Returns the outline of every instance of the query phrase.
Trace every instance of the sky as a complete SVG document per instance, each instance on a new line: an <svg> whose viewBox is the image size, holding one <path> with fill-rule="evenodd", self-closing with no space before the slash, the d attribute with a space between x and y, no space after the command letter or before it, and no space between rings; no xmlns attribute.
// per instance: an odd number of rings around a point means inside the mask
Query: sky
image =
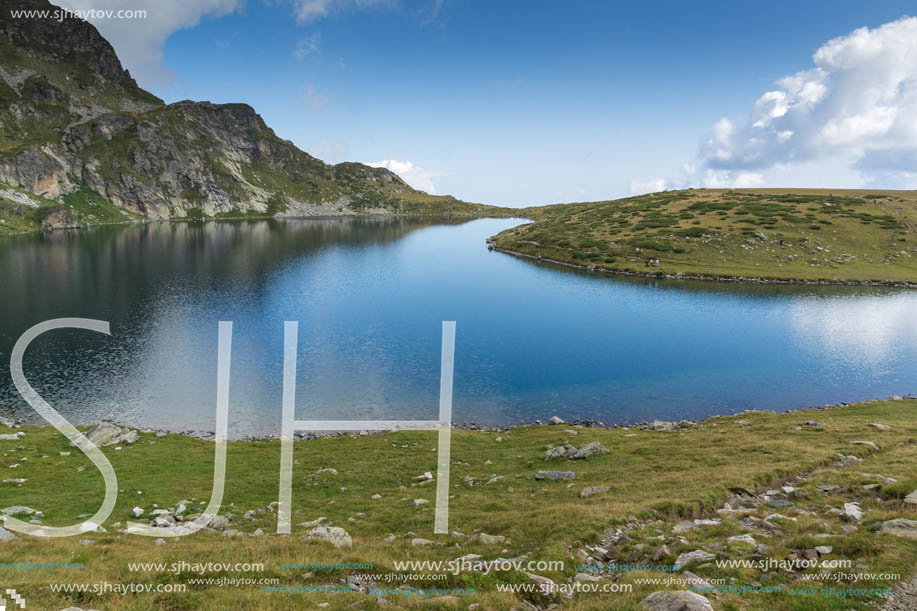
<svg viewBox="0 0 917 611"><path fill-rule="evenodd" d="M511 0L69 0L60 4L73 9L146 9L146 19L91 18L141 85L169 102L186 99L250 103L279 135L326 162L356 161L388 167L418 189L475 202L514 206L609 199L674 187L750 187L917 188L917 16L914 2L849 0L687 3L682 1L610 2Z"/></svg>

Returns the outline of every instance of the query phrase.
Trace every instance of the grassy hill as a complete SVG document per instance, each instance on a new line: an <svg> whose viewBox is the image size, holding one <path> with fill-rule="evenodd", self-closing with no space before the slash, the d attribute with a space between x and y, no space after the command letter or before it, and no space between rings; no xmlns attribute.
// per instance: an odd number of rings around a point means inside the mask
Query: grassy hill
<svg viewBox="0 0 917 611"><path fill-rule="evenodd" d="M750 278L790 281L917 283L917 191L797 189L698 189L657 193L609 201L526 208L526 215L536 218L535 222L499 233L492 242L497 249L605 271L716 278ZM648 260L658 259L659 267L647 267Z"/></svg>

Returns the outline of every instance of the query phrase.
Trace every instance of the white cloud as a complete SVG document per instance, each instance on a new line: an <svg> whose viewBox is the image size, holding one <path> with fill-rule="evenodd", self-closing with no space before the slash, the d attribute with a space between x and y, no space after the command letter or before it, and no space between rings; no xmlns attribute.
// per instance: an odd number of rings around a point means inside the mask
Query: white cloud
<svg viewBox="0 0 917 611"><path fill-rule="evenodd" d="M308 55L318 52L320 48L321 34L316 32L299 40L296 45L293 51L293 56L298 60L302 60Z"/></svg>
<svg viewBox="0 0 917 611"><path fill-rule="evenodd" d="M400 161L392 159L387 159L382 161L370 162L366 164L372 167L379 167L386 168L396 173L412 187L425 191L432 194L437 193L432 179L444 175L437 172L426 170L410 161Z"/></svg>
<svg viewBox="0 0 917 611"><path fill-rule="evenodd" d="M643 182L634 180L630 183L629 188L630 193L636 195L662 191L667 189L667 183L665 179L660 178Z"/></svg>
<svg viewBox="0 0 917 611"><path fill-rule="evenodd" d="M843 160L837 167L838 180L844 174L859 173L861 183L869 183L892 170L907 179L914 166L902 167L902 160L917 159L917 18L905 17L873 29L861 28L825 43L813 55L814 67L777 80L777 89L766 92L757 100L746 121L736 124L726 117L714 124L711 135L701 144L696 160L689 165L691 172L690 182L709 185L751 186L768 182L765 176L779 166L830 159Z"/></svg>
<svg viewBox="0 0 917 611"><path fill-rule="evenodd" d="M174 82L176 76L163 62L163 43L174 31L195 27L203 17L221 17L240 10L244 7L244 0L159 0L153 4L146 0L63 0L62 5L68 9L84 11L92 9L103 10L146 10L146 18L136 19L92 18L91 22L112 45L124 65L143 87L150 88L166 88Z"/></svg>
<svg viewBox="0 0 917 611"><path fill-rule="evenodd" d="M300 89L300 99L312 110L322 110L327 106L329 98L327 93L319 90L311 83L307 82L302 85Z"/></svg>
<svg viewBox="0 0 917 611"><path fill-rule="evenodd" d="M362 9L391 4L391 0L293 0L293 12L298 22L303 23L310 23L337 13L349 10Z"/></svg>

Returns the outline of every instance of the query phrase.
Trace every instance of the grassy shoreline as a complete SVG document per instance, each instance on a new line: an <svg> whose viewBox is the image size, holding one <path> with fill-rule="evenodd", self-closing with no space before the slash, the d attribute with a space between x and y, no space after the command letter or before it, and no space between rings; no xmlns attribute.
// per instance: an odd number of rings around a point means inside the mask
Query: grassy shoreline
<svg viewBox="0 0 917 611"><path fill-rule="evenodd" d="M917 253L911 232L917 225L917 191L890 191L793 189L693 189L650 194L616 200L526 208L536 221L501 232L488 241L494 249L596 271L645 276L789 283L907 285L917 284Z"/></svg>
<svg viewBox="0 0 917 611"><path fill-rule="evenodd" d="M326 602L335 609L361 602L364 609L380 608L377 595L360 592L265 592L259 585L223 586L191 583L198 575L160 570L131 571L128 562L264 562L264 571L253 574L222 570L202 575L207 578L271 578L288 587L334 586L370 575L410 575L394 566L400 560L452 560L473 552L490 561L498 557L565 562L564 569L538 573L559 583L572 582L594 547L605 545L616 563L671 564L680 553L703 548L723 559L752 558L755 551L724 540L743 531L737 520L717 513L737 485L759 491L793 481L792 505L775 509L764 503L751 511L760 518L775 511L798 519L780 523L781 533L754 533L754 538L772 548L767 557L784 558L795 550L826 543L872 572L897 572L909 580L917 563L917 541L873 531L891 518L917 518L917 507L902 500L917 484L917 400L883 401L785 413L755 412L709 418L693 427L659 431L631 427L607 428L561 425L522 426L500 431L453 431L450 530L465 536L432 534L434 485L417 482L417 475L436 470L436 433L409 431L316 439L294 445L293 535L276 536L276 514L267 508L277 499L279 440L230 441L223 514L232 516L223 528L157 544L152 539L120 533L134 505L150 511L193 499L185 516L210 497L214 444L179 434L141 433L134 445L102 448L116 469L120 491L116 508L104 526L109 532L55 540L26 537L0 544L0 562L82 562L82 570L18 571L2 568L4 584L25 594L33 608L80 607L98 609L199 608L203 609L300 608ZM6 478L26 479L23 483L0 483L0 508L21 504L44 512L43 523L62 526L94 512L102 500L103 481L91 463L51 427L23 427L21 439L0 441ZM501 585L530 583L524 571L483 573L470 571L438 580L429 576L375 585L476 589L476 595L430 601L418 596L381 595L389 608L464 608L476 602L484 609L519 609L523 598L543 608L553 602L572 609L634 609L649 592L668 588L635 583L653 573L599 574L602 583L631 584L632 593L577 593L572 598L499 592ZM879 600L875 595L840 599L782 593L723 594L712 601L716 609L860 609ZM51 592L50 583L102 583L185 584L185 593L96 594ZM815 588L819 580L800 582L801 576L712 566L690 567L700 577L791 587L799 582ZM301 540L318 517L346 529L355 544L346 549ZM545 451L566 442L578 447L597 440L611 451L582 460L545 459ZM866 515L854 524L839 520L830 510L855 499ZM330 568L312 571L283 565L317 563L372 563L372 569ZM576 472L574 481L534 481L534 472L553 469ZM721 524L673 532L676 523L701 517L720 519ZM609 490L582 499L583 488L608 485ZM472 540L475 533L507 537L504 541ZM870 580L870 587L896 586L899 580ZM827 494L814 487L827 482L839 487ZM663 543L671 553L652 560ZM845 536L840 528L853 525L858 528ZM870 439L878 448L852 443ZM614 539L617 531L627 532L627 540ZM869 423L884 423L888 431L871 427ZM804 426L817 418L823 427ZM413 507L413 498L431 501ZM871 473L898 481L877 480Z"/></svg>

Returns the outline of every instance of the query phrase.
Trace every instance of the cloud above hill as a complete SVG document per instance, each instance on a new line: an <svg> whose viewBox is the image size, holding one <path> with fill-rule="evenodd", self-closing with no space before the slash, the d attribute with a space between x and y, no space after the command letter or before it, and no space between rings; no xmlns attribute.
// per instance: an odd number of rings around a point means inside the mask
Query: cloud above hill
<svg viewBox="0 0 917 611"><path fill-rule="evenodd" d="M158 0L155 4L146 0L67 0L61 4L68 9L82 11L93 9L116 13L120 10L146 10L146 17L137 19L123 19L100 17L89 20L113 46L122 62L144 88L158 89L170 86L175 81L175 74L164 64L163 44L170 35L177 30L195 27L203 17L220 17L242 10L245 4L244 0Z"/></svg>
<svg viewBox="0 0 917 611"><path fill-rule="evenodd" d="M903 186L917 184L917 17L905 17L873 29L861 28L825 43L813 55L814 66L778 80L775 89L764 93L755 103L746 119L737 123L725 117L717 122L701 144L696 159L685 167L688 183L706 186L754 186L766 183L768 172L784 172L793 165L837 159L842 171L859 174L861 182Z"/></svg>
<svg viewBox="0 0 917 611"><path fill-rule="evenodd" d="M400 161L392 159L378 161L365 163L370 166L386 168L397 174L412 187L419 189L431 194L436 194L436 189L432 179L443 175L443 174L425 169L408 160L404 161Z"/></svg>

